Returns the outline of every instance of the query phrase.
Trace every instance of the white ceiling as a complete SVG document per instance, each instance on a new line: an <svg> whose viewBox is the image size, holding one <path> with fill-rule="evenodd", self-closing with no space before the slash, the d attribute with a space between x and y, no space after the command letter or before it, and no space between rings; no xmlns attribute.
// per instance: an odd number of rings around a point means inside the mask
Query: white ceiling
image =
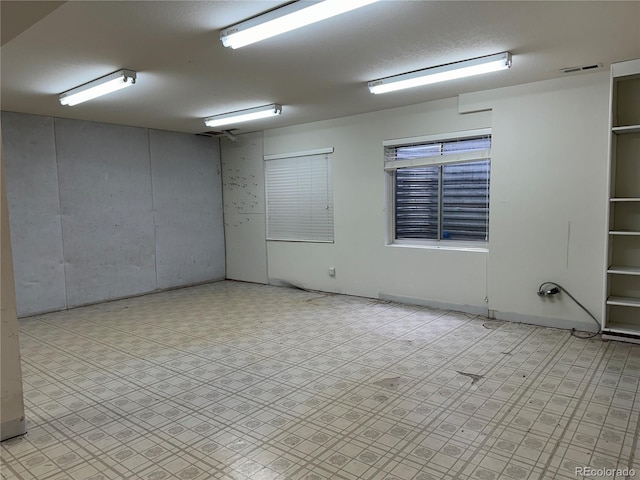
<svg viewBox="0 0 640 480"><path fill-rule="evenodd" d="M13 2L2 0L3 45L1 49L1 107L6 110L195 133L205 132L202 117L272 103L283 104L283 116L239 125L239 133L339 117L439 99L470 92L564 76L558 69L601 62L606 69L613 62L640 57L640 2L579 1L384 1L235 51L221 46L218 30L287 2L279 1L125 1ZM511 70L378 96L370 94L365 83L371 79L509 50L514 56ZM137 86L73 107L61 107L56 94L124 67L138 72ZM11 25L13 30L4 36L5 25Z"/></svg>

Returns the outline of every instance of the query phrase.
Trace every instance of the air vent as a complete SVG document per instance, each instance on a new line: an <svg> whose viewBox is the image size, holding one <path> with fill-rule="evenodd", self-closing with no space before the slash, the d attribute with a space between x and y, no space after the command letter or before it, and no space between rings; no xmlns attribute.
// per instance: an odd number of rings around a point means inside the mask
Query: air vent
<svg viewBox="0 0 640 480"><path fill-rule="evenodd" d="M224 131L220 130L215 130L205 131L197 135L201 135L215 137L221 137L228 136L228 134L232 134L238 130L239 129L234 129L236 128Z"/></svg>
<svg viewBox="0 0 640 480"><path fill-rule="evenodd" d="M560 71L567 74L572 73L588 71L594 70L601 69L603 65L600 63L596 63L598 64L585 65L583 66L567 67L560 69Z"/></svg>

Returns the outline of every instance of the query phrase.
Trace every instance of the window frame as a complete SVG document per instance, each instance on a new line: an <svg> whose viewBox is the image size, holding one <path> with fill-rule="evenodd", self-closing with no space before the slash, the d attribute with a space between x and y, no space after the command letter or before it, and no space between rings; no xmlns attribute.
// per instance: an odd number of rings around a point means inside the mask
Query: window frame
<svg viewBox="0 0 640 480"><path fill-rule="evenodd" d="M397 160L389 160L386 155L388 147L402 147L414 145L441 142L445 143L457 140L462 140L487 136L492 138L492 128L487 128L389 140L383 141L384 159L385 187L386 193L387 225L385 242L387 246L453 250L459 250L488 252L489 241L444 239L396 239L396 177L395 172L400 169L426 167L441 167L445 165L458 163L470 163L476 161L488 160L491 167L491 149L474 151L467 153L444 155L435 155L419 159ZM438 203L438 237L441 237L442 209L442 182L439 182ZM487 224L487 237L489 230L489 224Z"/></svg>

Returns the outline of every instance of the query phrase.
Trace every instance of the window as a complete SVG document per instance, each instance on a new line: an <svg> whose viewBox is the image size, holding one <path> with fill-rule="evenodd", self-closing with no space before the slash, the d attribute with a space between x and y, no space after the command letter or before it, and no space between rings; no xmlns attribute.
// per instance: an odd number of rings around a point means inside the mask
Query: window
<svg viewBox="0 0 640 480"><path fill-rule="evenodd" d="M333 242L334 237L333 224L333 206L330 161L329 153L333 152L333 148L306 152L265 156L265 170L267 225L267 240L276 240L318 242Z"/></svg>
<svg viewBox="0 0 640 480"><path fill-rule="evenodd" d="M385 170L389 173L392 211L393 241L399 243L413 243L443 241L486 242L488 238L490 162L491 137L489 130L456 133L445 139L427 137L406 140L401 144L396 141L385 142Z"/></svg>

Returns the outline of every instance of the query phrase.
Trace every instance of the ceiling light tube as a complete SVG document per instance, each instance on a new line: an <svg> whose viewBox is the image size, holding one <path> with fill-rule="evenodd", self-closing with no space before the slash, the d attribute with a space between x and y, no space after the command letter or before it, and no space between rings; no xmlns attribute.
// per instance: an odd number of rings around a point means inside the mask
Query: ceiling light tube
<svg viewBox="0 0 640 480"><path fill-rule="evenodd" d="M225 47L235 49L287 32L373 3L379 0L325 0L313 3L306 1L297 1L229 27L220 32L220 39Z"/></svg>
<svg viewBox="0 0 640 480"><path fill-rule="evenodd" d="M282 113L282 106L278 104L273 104L227 113L212 116L204 119L205 125L209 127L217 127L225 125L229 125L279 115Z"/></svg>
<svg viewBox="0 0 640 480"><path fill-rule="evenodd" d="M62 105L72 106L133 85L136 81L136 72L134 71L123 69L69 90L59 95L59 100Z"/></svg>
<svg viewBox="0 0 640 480"><path fill-rule="evenodd" d="M456 79L502 70L510 68L512 63L510 52L504 52L498 54L472 59L402 74L373 81L368 82L368 86L371 93L377 94L384 93Z"/></svg>

